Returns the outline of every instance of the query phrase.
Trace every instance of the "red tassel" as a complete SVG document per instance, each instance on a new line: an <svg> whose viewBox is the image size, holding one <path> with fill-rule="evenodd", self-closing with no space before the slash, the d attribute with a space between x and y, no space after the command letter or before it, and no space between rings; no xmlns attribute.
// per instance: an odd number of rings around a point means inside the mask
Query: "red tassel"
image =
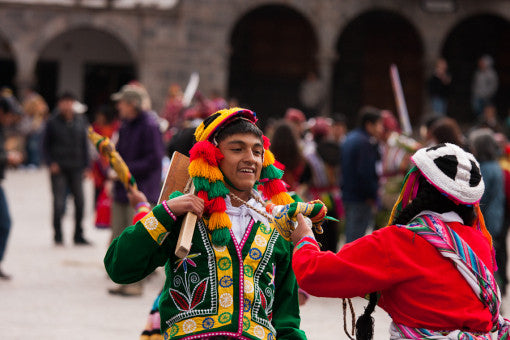
<svg viewBox="0 0 510 340"><path fill-rule="evenodd" d="M207 191L201 190L202 191L198 191L197 195L198 197L203 199L206 203L207 202L209 201L208 196L208 195Z"/></svg>
<svg viewBox="0 0 510 340"><path fill-rule="evenodd" d="M208 201L205 206L205 210L209 213L218 212L225 212L226 210L226 205L225 201L223 197L217 197Z"/></svg>
<svg viewBox="0 0 510 340"><path fill-rule="evenodd" d="M269 138L264 135L262 136L263 140L263 145L264 149L269 149L269 148L271 144Z"/></svg>
<svg viewBox="0 0 510 340"><path fill-rule="evenodd" d="M281 163L275 159L275 160L273 164L275 167L281 170L285 170L285 165Z"/></svg>
<svg viewBox="0 0 510 340"><path fill-rule="evenodd" d="M190 161L200 158L204 159L207 163L213 166L218 166L218 162L224 157L219 149L213 145L210 141L203 141L195 144L190 151Z"/></svg>
<svg viewBox="0 0 510 340"><path fill-rule="evenodd" d="M264 196L270 199L273 196L282 192L286 192L285 186L281 180L277 179L274 179L269 181L263 185L262 189Z"/></svg>

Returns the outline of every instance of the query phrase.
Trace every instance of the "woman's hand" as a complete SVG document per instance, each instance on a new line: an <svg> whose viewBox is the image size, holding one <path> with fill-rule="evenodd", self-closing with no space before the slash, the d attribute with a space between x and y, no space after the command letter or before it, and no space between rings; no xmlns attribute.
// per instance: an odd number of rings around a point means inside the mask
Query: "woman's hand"
<svg viewBox="0 0 510 340"><path fill-rule="evenodd" d="M201 219L204 209L204 200L192 194L186 194L181 196L180 196L167 201L168 208L177 216L183 215L187 213L187 212L191 212L195 214Z"/></svg>
<svg viewBox="0 0 510 340"><path fill-rule="evenodd" d="M297 220L297 224L296 229L292 232L291 236L291 240L295 246L303 237L308 236L312 238L314 238L313 232L311 228L312 226L311 220L307 218L306 218L301 214L296 215Z"/></svg>

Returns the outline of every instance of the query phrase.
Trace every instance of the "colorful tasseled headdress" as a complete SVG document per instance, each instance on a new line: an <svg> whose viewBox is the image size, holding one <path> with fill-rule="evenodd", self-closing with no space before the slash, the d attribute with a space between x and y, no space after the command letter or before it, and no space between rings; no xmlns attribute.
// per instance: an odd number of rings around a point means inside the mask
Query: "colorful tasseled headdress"
<svg viewBox="0 0 510 340"><path fill-rule="evenodd" d="M219 167L220 160L224 157L215 143L214 138L218 131L237 119L244 119L254 124L258 122L255 113L249 110L240 108L232 108L218 111L207 118L195 130L196 143L190 151L190 160L189 173L199 197L205 201L204 215L208 228L211 233L213 244L220 246L227 244L230 237L231 222L226 212L225 198L230 192L226 186L223 174ZM274 166L275 158L269 148L270 144L269 139L263 136L264 148L263 167L258 185L264 196L275 204L280 205L289 204L293 202L292 198L287 194L285 186L281 178L284 172Z"/></svg>
<svg viewBox="0 0 510 340"><path fill-rule="evenodd" d="M416 196L419 188L419 178L422 176L432 185L451 200L458 204L473 205L477 216L472 226L481 231L488 241L492 249L492 238L486 228L483 215L480 209L479 202L482 197L484 190L484 183L481 174L479 164L473 155L463 150L456 145L448 143L443 143L432 147L419 149L411 158L415 165L407 174L404 180L400 194L394 206L389 220L389 224L394 220L395 216L399 214Z"/></svg>

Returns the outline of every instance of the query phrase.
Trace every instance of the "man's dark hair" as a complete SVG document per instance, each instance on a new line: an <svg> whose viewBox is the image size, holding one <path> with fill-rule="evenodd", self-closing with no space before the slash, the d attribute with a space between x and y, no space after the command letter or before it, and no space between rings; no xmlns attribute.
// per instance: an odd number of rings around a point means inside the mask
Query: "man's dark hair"
<svg viewBox="0 0 510 340"><path fill-rule="evenodd" d="M219 129L219 131L215 134L214 139L219 143L229 137L235 134L243 134L250 133L256 136L262 140L263 132L254 124L250 122L245 119L236 119L234 121Z"/></svg>
<svg viewBox="0 0 510 340"><path fill-rule="evenodd" d="M5 98L1 98L0 96L0 111L4 114L8 113L11 109L11 108L8 102Z"/></svg>
<svg viewBox="0 0 510 340"><path fill-rule="evenodd" d="M367 123L375 124L376 123L382 119L381 115L380 110L374 107L370 106L364 106L360 111L359 126L364 129L366 128Z"/></svg>
<svg viewBox="0 0 510 340"><path fill-rule="evenodd" d="M76 96L72 93L67 91L68 92L64 92L58 97L58 101L67 100L76 100Z"/></svg>

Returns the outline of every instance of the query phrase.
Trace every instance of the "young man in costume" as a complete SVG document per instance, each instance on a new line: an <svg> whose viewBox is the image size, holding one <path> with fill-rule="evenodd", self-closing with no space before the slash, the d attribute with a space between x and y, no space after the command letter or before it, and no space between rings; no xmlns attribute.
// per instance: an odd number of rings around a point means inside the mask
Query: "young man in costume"
<svg viewBox="0 0 510 340"><path fill-rule="evenodd" d="M337 254L320 251L311 231L302 220L298 220L298 226L291 236L294 243L293 268L300 286L312 295L328 297L348 298L370 294L370 302L357 324L358 339L371 339L370 313L374 310L379 292L378 304L391 315L393 321L390 327L391 339L491 339L489 332L498 330L498 339L508 339L508 322L500 314L501 296L493 275L496 268L491 238L485 227L478 203L485 189L478 163L472 155L453 144L440 144L435 146L418 150L412 157L415 166L406 176L401 193L390 218L392 225L345 245Z"/></svg>
<svg viewBox="0 0 510 340"><path fill-rule="evenodd" d="M168 200L158 205L113 241L105 257L105 266L111 278L118 283L129 283L142 279L159 266L165 265L167 277L159 303L162 332L167 339L306 339L299 327L298 287L291 267L291 244L283 239L269 220L270 216L265 213L261 196L253 187L260 183L264 196L279 205L292 203L280 179L282 172L273 166L274 157L268 149L269 142L256 125L256 115L248 110L235 108L217 112L205 120L195 131L196 143L190 152L189 172L197 191L197 195L173 193ZM199 217L193 237L191 251L185 258L179 259L174 254L182 218L188 212L193 212ZM148 208L143 206L139 216L147 212Z"/></svg>

